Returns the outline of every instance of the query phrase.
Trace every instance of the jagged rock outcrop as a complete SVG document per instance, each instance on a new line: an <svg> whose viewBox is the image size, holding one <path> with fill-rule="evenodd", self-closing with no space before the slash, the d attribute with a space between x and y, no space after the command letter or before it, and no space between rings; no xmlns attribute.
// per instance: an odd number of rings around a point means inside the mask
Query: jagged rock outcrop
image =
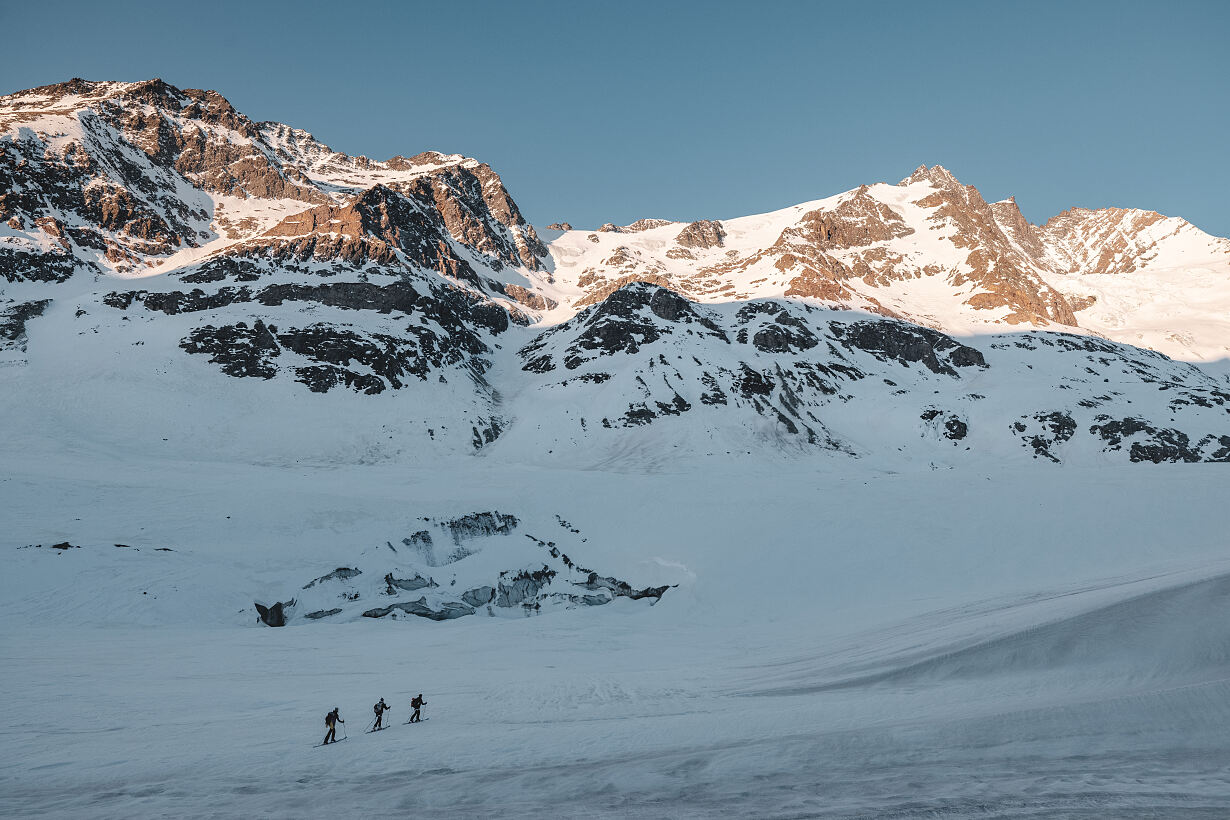
<svg viewBox="0 0 1230 820"><path fill-rule="evenodd" d="M29 321L42 315L51 303L50 298L25 302L5 304L0 301L0 349L8 348L24 351L27 338L26 327Z"/></svg>
<svg viewBox="0 0 1230 820"><path fill-rule="evenodd" d="M834 323L830 325L833 334L846 349L858 349L869 353L883 360L894 360L903 364L920 363L933 373L957 376L956 367L988 367L981 351L956 342L952 338L928 329L892 321L871 322Z"/></svg>
<svg viewBox="0 0 1230 820"><path fill-rule="evenodd" d="M553 310L558 306L558 302L550 298L531 291L519 285L510 284L502 286L505 294L519 303L535 310L544 311Z"/></svg>
<svg viewBox="0 0 1230 820"><path fill-rule="evenodd" d="M1071 440L1077 431L1077 423L1069 413L1063 411L1036 412L1030 416L1023 416L1020 420L1013 422L1012 429L1019 434L1024 444L1033 450L1035 458L1042 457L1056 463L1062 462L1056 449L1061 445Z"/></svg>
<svg viewBox="0 0 1230 820"><path fill-rule="evenodd" d="M288 425L325 408L359 419L343 452L356 459L407 459L498 452L511 435L531 457L657 460L799 448L864 457L883 447L944 458L1004 441L1012 454L1059 459L1098 448L1136 460L1218 460L1226 386L1167 360L1090 335L1028 332L1086 322L1185 347L1219 315L1171 331L1125 327L1143 296L1117 293L1110 279L1200 262L1195 279L1215 281L1230 246L1179 220L1130 209L1071 210L1040 226L1030 224L1012 199L991 203L940 166L923 167L896 186L879 184L760 216L685 224L652 219L559 236L548 253L493 170L474 159L431 151L381 162L334 152L301 130L249 120L216 92L178 89L165 83L96 83L77 80L0 98L0 343L6 368L50 368L56 351L24 350L44 338L135 362L134 395L167 377L211 394L218 385L283 402L285 388L304 401L279 404ZM429 541L408 543L422 566L451 565L471 555L469 537L431 525L445 552ZM881 412L897 419L885 429L910 435L890 444L858 427ZM1000 401L1010 382L1028 383L1044 403ZM663 433L662 446L647 450L630 439L646 427ZM970 337L992 324L1001 335Z"/></svg>
<svg viewBox="0 0 1230 820"><path fill-rule="evenodd" d="M676 236L675 241L678 245L688 248L697 249L708 249L722 246L726 233L720 221L712 220L699 220L689 224Z"/></svg>
<svg viewBox="0 0 1230 820"><path fill-rule="evenodd" d="M651 218L641 218L623 228L623 232L634 233L666 226L674 223L670 220Z"/></svg>
<svg viewBox="0 0 1230 820"><path fill-rule="evenodd" d="M132 84L71 81L0 98L0 198L2 221L57 240L66 254L60 262L44 253L38 265L21 264L26 277L62 279L77 266L124 270L142 266L181 247L198 247L218 234L247 243L238 254L266 253L276 258L408 263L458 278L477 277L460 248L474 252L493 271L507 265L540 271L546 250L490 166L463 157L432 152L382 163L331 151L303 132L275 123L254 123L214 91L179 89L158 80ZM260 208L234 210L233 200L301 201L311 209L273 224ZM9 242L0 255L0 272L18 266L12 255L23 253L22 242ZM383 175L389 182L373 186L359 182ZM399 261L394 246L407 255Z"/></svg>
<svg viewBox="0 0 1230 820"><path fill-rule="evenodd" d="M313 588L318 584L333 580L345 580L356 577L362 574L361 570L354 568L340 567L325 575L318 577L302 587L305 590Z"/></svg>
<svg viewBox="0 0 1230 820"><path fill-rule="evenodd" d="M258 602L254 604L258 614L258 620L271 627L282 627L286 625L288 611L295 607L296 603L293 599L286 602L279 602L266 606Z"/></svg>
<svg viewBox="0 0 1230 820"><path fill-rule="evenodd" d="M1106 415L1099 415L1095 424L1090 427L1090 432L1100 437L1105 443L1105 451L1117 451L1128 445L1130 461L1135 462L1147 461L1155 464L1181 462L1191 463L1202 462L1230 462L1230 435L1216 433L1205 435L1194 443L1186 431L1158 426L1138 417L1115 419Z"/></svg>

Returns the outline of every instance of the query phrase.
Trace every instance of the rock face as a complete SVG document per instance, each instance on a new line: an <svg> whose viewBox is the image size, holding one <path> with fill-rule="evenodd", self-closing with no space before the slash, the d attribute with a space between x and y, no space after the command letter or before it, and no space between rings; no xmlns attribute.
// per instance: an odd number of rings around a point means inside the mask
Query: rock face
<svg viewBox="0 0 1230 820"><path fill-rule="evenodd" d="M1040 412L1024 417L1013 423L1013 430L1020 434L1023 442L1033 450L1035 458L1045 458L1056 463L1061 463L1057 448L1071 440L1077 430L1077 424L1069 413L1061 411Z"/></svg>
<svg viewBox="0 0 1230 820"><path fill-rule="evenodd" d="M1078 315L1108 299L1104 283L1083 279L1090 274L1123 274L1188 266L1230 272L1230 241L1208 236L1184 221L1150 212L1114 209L1068 211L1039 226L1027 222L1013 198L988 204L974 187L963 184L941 166L922 167L896 185L866 185L837 196L768 214L718 222L697 222L684 228L650 227L642 238L622 228L617 245L595 233L592 245L561 237L554 276L585 291L571 302L577 308L594 303L633 279L658 284L700 301L727 301L788 296L903 319L944 331L963 331L971 326L1088 327L1103 332L1116 329L1124 306ZM1224 345L1203 358L1225 357ZM1158 334L1159 341L1175 348L1181 345ZM1128 303L1134 290L1125 284Z"/></svg>
<svg viewBox="0 0 1230 820"><path fill-rule="evenodd" d="M988 367L982 355L978 350L961 344L950 338L934 331L897 322L882 321L878 322L856 322L843 325L835 323L831 326L833 333L847 349L859 349L872 354L881 359L889 359L905 364L918 362L934 373L956 376L958 367Z"/></svg>
<svg viewBox="0 0 1230 820"><path fill-rule="evenodd" d="M254 604L259 616L259 621L270 627L282 627L286 625L287 617L287 611L293 608L297 602L293 600L286 602L277 602L269 606L258 603Z"/></svg>
<svg viewBox="0 0 1230 820"><path fill-rule="evenodd" d="M1211 433L1194 442L1183 430L1155 426L1146 420L1136 417L1117 419L1104 415L1098 415L1096 424L1090 426L1090 432L1097 435L1106 443L1105 451L1117 451L1128 445L1131 462L1147 461L1155 464L1181 462L1230 462L1230 435Z"/></svg>
<svg viewBox="0 0 1230 820"><path fill-rule="evenodd" d="M7 132L0 162L0 217L57 238L89 268L139 267L180 247L197 247L221 234L233 238L304 237L303 226L339 225L351 229L350 241L329 242L322 229L316 241L277 243L276 253L326 258L380 255L380 247L363 247L365 234L417 248L416 261L429 267L462 267L463 260L437 244L442 237L474 250L495 269L504 264L539 269L546 251L492 169L485 164L432 152L382 163L331 151L304 133L276 123L254 123L216 92L176 88L158 80L132 84L73 81L0 97L0 127ZM273 224L260 208L244 208L235 201L292 200L321 207ZM52 146L44 135L54 130L69 135ZM383 176L391 187L365 185L363 181ZM335 207L337 194L359 197ZM184 189L201 193L184 198Z"/></svg>
<svg viewBox="0 0 1230 820"><path fill-rule="evenodd" d="M721 223L714 220L700 220L689 224L676 236L675 240L678 245L688 248L708 249L722 246L726 234Z"/></svg>
<svg viewBox="0 0 1230 820"><path fill-rule="evenodd" d="M495 511L475 513L442 522L441 526L449 532L455 545L459 546L466 540L498 534L509 534L518 526L519 522L516 516Z"/></svg>
<svg viewBox="0 0 1230 820"><path fill-rule="evenodd" d="M360 569L355 568L339 567L334 571L313 580L301 588L305 590L313 588L319 583L323 583L334 580L345 580L356 577L362 574Z"/></svg>
<svg viewBox="0 0 1230 820"><path fill-rule="evenodd" d="M1137 348L1058 331L1086 320L1125 323L1130 312L1110 281L1194 265L1192 281L1230 272L1230 246L1181 221L1138 210L1073 210L1032 226L1011 199L991 204L940 166L922 167L896 185L878 184L756 217L683 223L651 218L586 233L566 229L546 248L492 169L475 159L433 152L381 161L344 155L285 125L253 122L215 92L176 88L163 82L98 83L77 80L0 97L0 374L8 395L24 396L23 372L53 384L65 361L103 360L147 407L175 379L225 428L244 399L275 411L280 424L330 430L321 459L398 460L514 451L543 461L574 456L587 466L634 458L665 466L673 459L760 452L856 457L898 453L927 462L970 450L1061 461L1091 451L1135 462L1222 459L1225 383ZM464 561L476 539L513 533L519 524L493 511L432 524L400 542L428 568ZM1225 305L1191 326L1230 326L1230 292ZM1165 336L1184 344L1192 332L1177 327Z"/></svg>
<svg viewBox="0 0 1230 820"><path fill-rule="evenodd" d="M26 348L26 326L29 321L42 315L51 303L50 298L19 303L0 304L0 349L9 348L24 352Z"/></svg>

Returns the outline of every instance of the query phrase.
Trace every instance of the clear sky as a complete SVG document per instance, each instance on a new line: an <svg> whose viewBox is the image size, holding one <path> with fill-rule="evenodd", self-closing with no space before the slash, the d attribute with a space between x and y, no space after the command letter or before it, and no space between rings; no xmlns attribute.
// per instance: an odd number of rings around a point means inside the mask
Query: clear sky
<svg viewBox="0 0 1230 820"><path fill-rule="evenodd" d="M158 76L178 86L217 89L254 120L278 120L306 130L338 150L379 158L431 149L469 154L494 165L532 223L567 220L582 228L652 216L684 220L743 216L833 194L867 182L899 180L920 164L942 164L993 201L1014 194L1027 217L1037 223L1070 206L1133 206L1185 217L1214 234L1230 234L1230 2L855 2L599 2L271 3L11 2L0 0L0 94L70 78L136 80Z"/></svg>

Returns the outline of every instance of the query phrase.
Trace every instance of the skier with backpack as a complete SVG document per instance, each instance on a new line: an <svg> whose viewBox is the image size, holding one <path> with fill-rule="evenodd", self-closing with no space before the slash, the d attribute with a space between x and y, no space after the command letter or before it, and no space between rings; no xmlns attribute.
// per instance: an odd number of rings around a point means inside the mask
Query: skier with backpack
<svg viewBox="0 0 1230 820"><path fill-rule="evenodd" d="M336 706L332 711L327 714L325 718L325 722L328 730L324 740L321 745L325 745L331 742L337 742L336 733L336 723L346 723L339 717L339 710Z"/></svg>
<svg viewBox="0 0 1230 820"><path fill-rule="evenodd" d="M421 693L411 700L411 705L414 711L408 723L421 722L420 713L420 708L426 704Z"/></svg>
<svg viewBox="0 0 1230 820"><path fill-rule="evenodd" d="M383 728L382 721L384 712L391 708L385 702L382 697L373 707L376 717L373 727L370 731L377 731Z"/></svg>

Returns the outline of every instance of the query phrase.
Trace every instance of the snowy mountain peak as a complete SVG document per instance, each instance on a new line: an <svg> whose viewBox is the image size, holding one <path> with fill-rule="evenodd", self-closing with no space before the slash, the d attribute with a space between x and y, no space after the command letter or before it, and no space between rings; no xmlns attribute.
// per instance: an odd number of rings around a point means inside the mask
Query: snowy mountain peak
<svg viewBox="0 0 1230 820"><path fill-rule="evenodd" d="M1133 326L1129 302L1197 284L1214 296L1158 319L1147 345L1216 359L1230 338L1221 300L1229 299L1226 243L1148 211L1072 210L1039 227L1029 224L1012 199L991 204L941 166L922 167L900 185L875 184L761 215L685 223L648 218L587 232L558 225L544 245L490 165L461 155L427 151L382 162L332 151L301 129L250 120L214 91L182 90L157 80L133 84L71 82L6 97L0 107L0 359L17 379L87 382L103 373L126 390L80 425L102 436L137 442L160 423L128 406L164 407L167 377L180 381L184 405L166 411L172 419L207 406L209 422L234 430L225 447L299 459L276 442L284 422L319 431L324 445L391 459L501 453L524 462L566 457L580 466L628 461L655 470L678 447L691 458L710 451L878 458L886 441L897 459L933 459L959 447L1058 460L1129 451L1134 460L1222 460L1224 392L1212 377L1148 352L1099 340ZM143 419L120 433L98 432L98 418ZM647 429L666 445L663 453L640 450ZM884 414L893 420L873 437L865 423ZM212 440L207 428L197 428L187 448ZM277 402L278 415L250 411Z"/></svg>
<svg viewBox="0 0 1230 820"><path fill-rule="evenodd" d="M900 181L897 185L902 187L921 182L925 182L940 188L948 188L962 185L948 169L940 165L929 166L919 165L912 174Z"/></svg>

